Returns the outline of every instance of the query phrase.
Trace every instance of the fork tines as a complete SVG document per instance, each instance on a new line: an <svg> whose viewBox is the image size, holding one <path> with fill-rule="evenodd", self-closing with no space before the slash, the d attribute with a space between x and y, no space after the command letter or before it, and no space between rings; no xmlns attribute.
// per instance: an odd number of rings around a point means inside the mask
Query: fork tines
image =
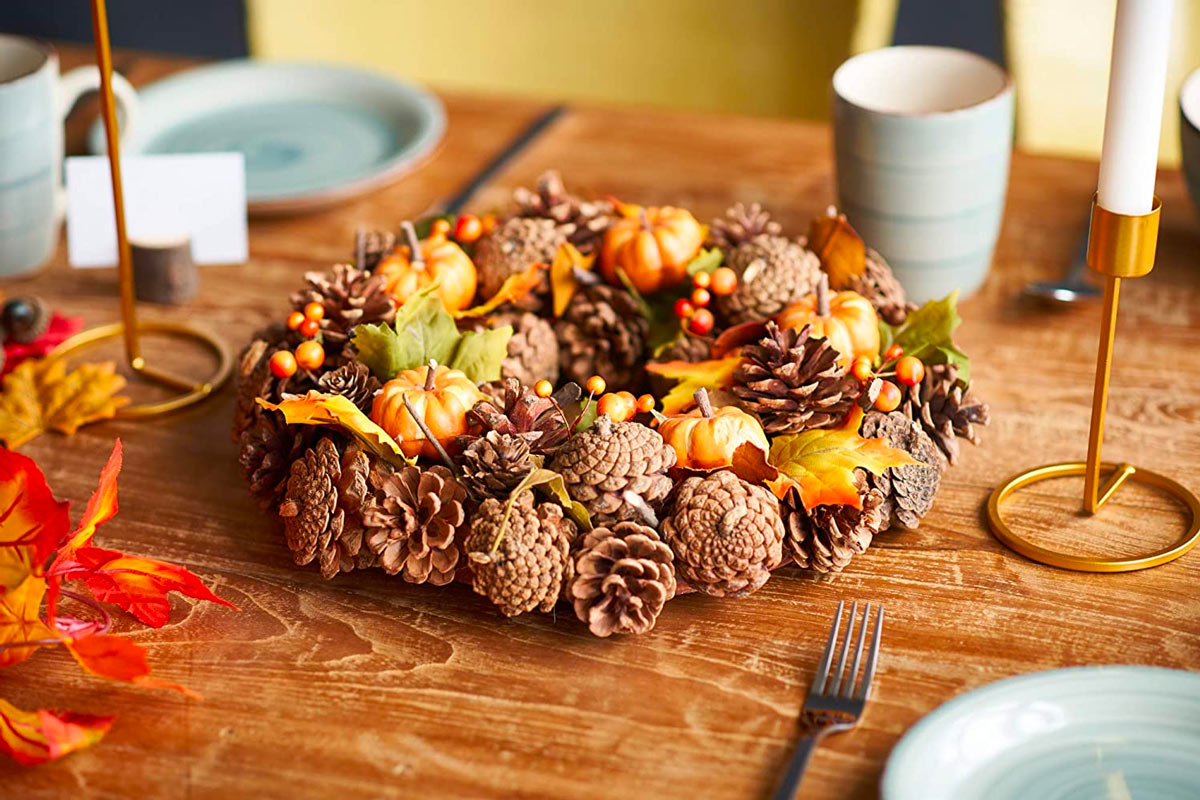
<svg viewBox="0 0 1200 800"><path fill-rule="evenodd" d="M866 603L859 623L858 602L853 603L850 610L846 634L838 650L836 675L830 674L844 611L844 601L840 601L817 672L809 693L810 698L838 698L864 701L868 698L875 670L880 644L884 611L882 606L877 606L871 641L861 679L857 678L862 657L872 610L872 603ZM854 645L854 657L848 673L846 669L851 643L855 638L856 621L859 627L857 639Z"/></svg>

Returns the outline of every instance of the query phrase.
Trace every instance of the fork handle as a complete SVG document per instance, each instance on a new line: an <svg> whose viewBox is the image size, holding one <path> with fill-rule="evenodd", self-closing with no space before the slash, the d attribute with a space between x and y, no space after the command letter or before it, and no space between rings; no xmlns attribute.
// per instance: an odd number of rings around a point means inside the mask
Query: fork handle
<svg viewBox="0 0 1200 800"><path fill-rule="evenodd" d="M787 768L772 800L793 800L799 788L811 756L823 736L823 730L802 738L798 741Z"/></svg>

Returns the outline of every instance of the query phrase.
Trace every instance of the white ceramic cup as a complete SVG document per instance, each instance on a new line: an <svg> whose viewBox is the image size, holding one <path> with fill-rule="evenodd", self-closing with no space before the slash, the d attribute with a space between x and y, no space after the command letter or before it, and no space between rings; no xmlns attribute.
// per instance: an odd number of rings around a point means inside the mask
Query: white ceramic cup
<svg viewBox="0 0 1200 800"><path fill-rule="evenodd" d="M1007 185L1013 126L1013 90L1008 75L997 65L971 52L941 47L901 46L866 52L843 63L833 76L836 169L840 206L863 239L886 258L913 301L920 303L959 289L964 297L979 288L986 276L1000 228Z"/></svg>
<svg viewBox="0 0 1200 800"><path fill-rule="evenodd" d="M82 66L60 77L57 53L49 45L27 38L0 34L0 278L22 275L37 269L53 255L66 206L61 174L64 151L63 122L82 94L99 89L100 75L97 66ZM113 88L122 118L122 137L134 127L137 114L137 99L134 89L122 76L113 73Z"/></svg>

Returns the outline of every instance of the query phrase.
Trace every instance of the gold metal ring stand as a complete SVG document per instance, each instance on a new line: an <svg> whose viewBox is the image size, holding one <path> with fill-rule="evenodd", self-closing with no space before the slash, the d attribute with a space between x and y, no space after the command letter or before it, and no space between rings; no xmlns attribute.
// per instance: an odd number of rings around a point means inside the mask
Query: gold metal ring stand
<svg viewBox="0 0 1200 800"><path fill-rule="evenodd" d="M993 491L986 506L992 533L1007 546L1030 559L1061 568L1091 572L1125 572L1156 566L1180 557L1200 541L1200 500L1184 486L1168 477L1128 464L1101 463L1101 454L1121 279L1145 276L1153 269L1161 204L1156 196L1150 213L1143 215L1120 215L1103 208L1093 199L1088 245L1088 266L1105 276L1104 301L1086 462L1067 462L1036 467L1014 475ZM1188 509L1192 518L1184 534L1172 546L1130 558L1094 558L1056 551L1034 544L1013 531L1000 515L1001 502L1026 486L1050 479L1084 475L1083 511L1091 516L1099 512L1127 479L1153 486L1176 496ZM1101 472L1109 473L1102 485Z"/></svg>

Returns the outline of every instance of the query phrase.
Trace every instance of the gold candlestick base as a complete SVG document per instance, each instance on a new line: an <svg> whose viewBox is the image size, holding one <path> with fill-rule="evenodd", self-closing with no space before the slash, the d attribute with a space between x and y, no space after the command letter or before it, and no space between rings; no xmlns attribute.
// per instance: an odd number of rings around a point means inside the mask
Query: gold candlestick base
<svg viewBox="0 0 1200 800"><path fill-rule="evenodd" d="M1102 317L1087 458L1086 462L1068 462L1035 467L1012 476L991 493L987 506L988 518L993 534L1005 545L1033 560L1056 567L1086 572L1122 572L1157 566L1180 557L1200 541L1200 500L1181 484L1165 476L1127 464L1101 463L1101 454L1121 279L1145 276L1153 269L1161 203L1155 196L1152 211L1144 215L1120 215L1103 208L1093 199L1088 248L1088 264L1105 277L1104 308ZM1183 502L1190 510L1191 520L1186 531L1176 543L1164 549L1129 558L1112 559L1085 557L1057 551L1033 544L1015 533L1001 517L1000 506L1006 498L1025 487L1044 480L1079 475L1085 478L1083 510L1093 516L1108 502L1123 483L1129 479L1165 490ZM1110 473L1102 487L1100 480L1102 469Z"/></svg>

